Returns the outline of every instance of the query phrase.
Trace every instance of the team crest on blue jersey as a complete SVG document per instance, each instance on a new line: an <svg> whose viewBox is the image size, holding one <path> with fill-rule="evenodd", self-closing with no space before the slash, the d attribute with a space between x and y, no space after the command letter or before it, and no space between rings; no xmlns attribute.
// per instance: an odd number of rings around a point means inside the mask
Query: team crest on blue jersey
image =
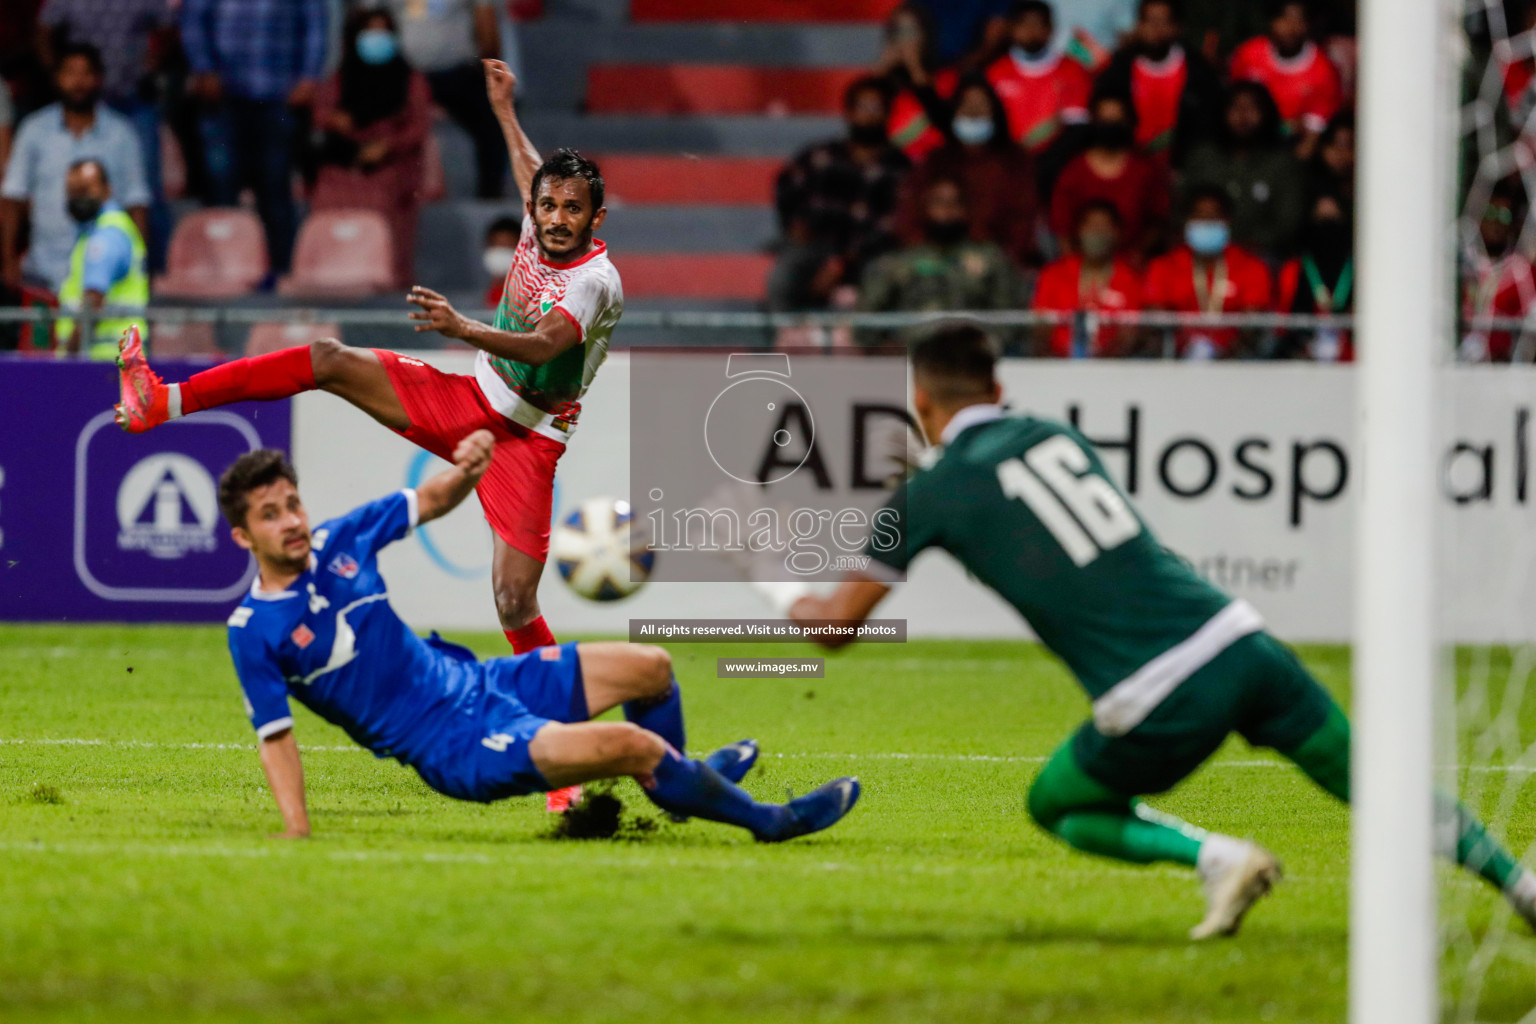
<svg viewBox="0 0 1536 1024"><path fill-rule="evenodd" d="M315 638L315 633L306 625L301 623L298 627L294 629L290 635L291 640L301 649L306 649Z"/></svg>
<svg viewBox="0 0 1536 1024"><path fill-rule="evenodd" d="M547 646L539 649L539 655L542 660L549 661L559 661L563 652L559 646Z"/></svg>
<svg viewBox="0 0 1536 1024"><path fill-rule="evenodd" d="M359 563L347 553L340 553L328 564L328 570L346 579L351 580L357 576L359 569Z"/></svg>

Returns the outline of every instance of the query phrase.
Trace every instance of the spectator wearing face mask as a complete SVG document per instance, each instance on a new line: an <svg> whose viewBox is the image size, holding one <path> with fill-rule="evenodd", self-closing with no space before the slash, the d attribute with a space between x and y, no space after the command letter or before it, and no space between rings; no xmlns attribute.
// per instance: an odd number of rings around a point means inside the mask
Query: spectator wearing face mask
<svg viewBox="0 0 1536 1024"><path fill-rule="evenodd" d="M1071 251L1075 241L1073 229L1083 205L1096 199L1115 204L1120 216L1126 253L1139 265L1161 246L1166 229L1171 185L1166 167L1134 149L1135 121L1130 104L1117 95L1101 95L1093 101L1087 149L1068 163L1057 180L1050 203L1050 228L1064 251Z"/></svg>
<svg viewBox="0 0 1536 1024"><path fill-rule="evenodd" d="M510 216L502 216L493 221L486 230L482 255L482 263L488 282L484 300L485 308L496 308L501 301L507 276L515 259L517 246L521 235L521 222Z"/></svg>
<svg viewBox="0 0 1536 1024"><path fill-rule="evenodd" d="M1265 263L1232 242L1229 199L1223 190L1208 187L1192 194L1184 230L1184 243L1150 263L1145 280L1144 299L1146 308L1186 313L1238 313L1270 311L1272 304L1272 281ZM1188 359L1212 359L1238 354L1240 333L1237 329L1197 326L1178 329L1173 335L1175 354Z"/></svg>
<svg viewBox="0 0 1536 1024"><path fill-rule="evenodd" d="M1353 311L1355 274L1353 254L1353 228L1346 201L1337 195L1323 194L1315 198L1300 234L1298 256L1283 265L1277 277L1278 311L1299 314L1346 314ZM1351 333L1335 327L1287 332L1276 354L1282 358L1304 358L1322 362L1349 362L1354 357Z"/></svg>
<svg viewBox="0 0 1536 1024"><path fill-rule="evenodd" d="M413 279L415 239L426 136L430 128L430 91L424 75L410 68L401 55L393 18L387 11L363 9L351 14L344 29L342 59L338 70L325 81L316 98L315 121L324 131L319 172L311 202L312 208L374 208L389 221L393 251L393 276L397 286L409 285Z"/></svg>
<svg viewBox="0 0 1536 1024"><path fill-rule="evenodd" d="M112 198L111 182L105 166L100 160L86 159L71 165L66 176L67 210L79 230L70 258L70 272L59 287L60 309L71 311L98 310L104 306L146 309L150 297L146 247L137 225ZM60 347L69 352L85 352L94 360L114 360L118 354L118 339L129 326L137 326L142 340L148 344L148 324L140 317L97 319L88 338L71 317L58 320L55 334Z"/></svg>
<svg viewBox="0 0 1536 1024"><path fill-rule="evenodd" d="M1086 123L1091 81L1085 67L1051 47L1055 19L1050 5L1042 0L1019 0L1011 10L1009 51L988 66L986 76L1001 99L1006 112L1011 136L1037 157L1058 140L1066 127Z"/></svg>
<svg viewBox="0 0 1536 1024"><path fill-rule="evenodd" d="M19 126L0 189L0 275L9 289L18 289L25 280L56 291L68 273L79 227L67 213L66 180L68 169L81 160L96 159L108 170L119 200L144 235L150 194L145 182L142 160L133 124L101 102L102 64L100 53L88 45L74 44L58 50L55 82L61 99L30 114ZM30 245L23 248L23 226L30 226Z"/></svg>
<svg viewBox="0 0 1536 1024"><path fill-rule="evenodd" d="M1222 87L1217 70L1198 51L1186 51L1179 41L1183 28L1177 0L1141 0L1135 30L1125 46L1118 50L1095 84L1096 92L1129 98L1136 118L1136 144L1149 155L1179 167L1192 146L1211 137L1219 117Z"/></svg>
<svg viewBox="0 0 1536 1024"><path fill-rule="evenodd" d="M1132 265L1118 254L1121 224L1119 209L1104 198L1087 200L1077 212L1071 253L1042 269L1036 284L1032 308L1042 311L1131 312L1141 308L1142 281ZM1125 354L1136 333L1131 326L1103 324L1090 335L1082 334L1072 325L1064 324L1042 329L1044 344L1037 346L1037 353L1060 357L1101 357Z"/></svg>
<svg viewBox="0 0 1536 1024"><path fill-rule="evenodd" d="M958 76L953 69L941 70L937 68L932 27L927 10L916 3L902 3L888 17L885 28L885 46L875 72L884 82L891 101L887 129L888 138L915 163L945 143L950 104Z"/></svg>
<svg viewBox="0 0 1536 1024"><path fill-rule="evenodd" d="M1185 191L1218 188L1225 191L1231 204L1231 226L1234 240L1275 264L1288 255L1305 211L1307 192L1306 174L1301 163L1280 137L1278 115L1273 101L1263 86L1253 82L1236 82L1230 87L1224 106L1223 121L1217 139L1194 149L1187 161L1184 178Z"/></svg>
<svg viewBox="0 0 1536 1024"><path fill-rule="evenodd" d="M1517 245L1525 217L1519 183L1499 183L1485 206L1475 241L1464 247L1461 264L1461 311L1463 318L1504 317L1525 318L1536 299L1536 278L1530 261ZM1508 331L1466 325L1457 356L1463 362L1533 361L1532 339L1522 335L1519 341Z"/></svg>
<svg viewBox="0 0 1536 1024"><path fill-rule="evenodd" d="M911 166L907 158L885 138L889 107L881 80L863 77L848 85L843 97L847 137L813 145L800 152L781 171L776 182L776 204L782 235L779 255L769 280L769 306L776 310L824 308L842 288L856 284L869 260L895 245L895 212L900 186Z"/></svg>
<svg viewBox="0 0 1536 1024"><path fill-rule="evenodd" d="M1032 159L1009 137L1000 101L982 76L973 74L963 79L956 90L953 116L946 116L950 134L945 143L919 164L904 186L898 216L899 232L909 245L922 240L924 217L923 197L932 181L943 179L961 181L970 218L970 238L997 243L1020 266L1038 266L1036 183Z"/></svg>
<svg viewBox="0 0 1536 1024"><path fill-rule="evenodd" d="M860 291L859 310L876 312L903 311L997 310L1017 308L1023 295L1018 274L1004 252L994 243L971 239L969 214L961 182L954 179L937 179L930 182L922 197L924 216L924 241L887 254L869 266ZM861 344L874 344L886 339L878 330L863 330L856 337ZM906 341L916 337L919 332L912 328L901 334Z"/></svg>
<svg viewBox="0 0 1536 1024"><path fill-rule="evenodd" d="M1276 0L1270 9L1271 17L1267 35L1251 39L1236 49L1231 62L1231 76L1234 81L1253 81L1265 86L1277 104L1285 134L1296 147L1297 155L1305 160L1314 152L1318 137L1340 108L1342 93L1339 75L1328 58L1309 37L1310 25L1306 4L1299 0Z"/></svg>

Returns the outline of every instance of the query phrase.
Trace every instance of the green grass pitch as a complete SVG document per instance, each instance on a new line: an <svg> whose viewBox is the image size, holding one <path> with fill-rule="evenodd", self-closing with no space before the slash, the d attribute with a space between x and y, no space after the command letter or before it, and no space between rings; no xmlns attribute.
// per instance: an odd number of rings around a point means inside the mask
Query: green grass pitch
<svg viewBox="0 0 1536 1024"><path fill-rule="evenodd" d="M1349 816L1297 773L1237 741L1158 806L1215 829L1261 839L1283 858L1289 878L1233 941L1194 946L1183 937L1203 908L1196 881L1183 869L1130 867L1073 853L1032 827L1023 795L1041 761L1085 715L1086 703L1061 668L1032 644L1008 642L918 642L853 649L830 657L825 680L715 680L715 657L799 650L674 646L695 750L756 736L766 754L746 786L768 800L853 772L866 786L860 807L833 831L778 847L755 846L743 832L704 823L667 824L635 841L552 841L541 798L474 806L438 797L398 764L375 760L296 705L316 838L296 845L265 839L278 825L218 629L0 626L0 1021L559 1021L1204 1022L1344 1020ZM1536 1002L1536 939L1513 926L1476 987L1477 1019L1518 1021ZM1510 926L1497 897L1447 871L1443 882L1475 941ZM1523 851L1536 833L1536 800L1521 787L1493 829ZM1348 659L1336 648L1302 652L1324 683L1345 698ZM1462 990L1463 951L1446 957L1450 1004ZM459 637L487 656L504 652L501 637ZM650 814L631 782L622 783L628 805ZM1536 710L1521 716L1526 737L1536 730Z"/></svg>

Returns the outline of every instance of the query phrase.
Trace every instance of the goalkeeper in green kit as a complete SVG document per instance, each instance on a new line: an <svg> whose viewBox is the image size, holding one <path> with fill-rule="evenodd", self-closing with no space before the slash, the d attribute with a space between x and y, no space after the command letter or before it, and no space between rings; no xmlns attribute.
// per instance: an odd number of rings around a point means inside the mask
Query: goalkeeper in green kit
<svg viewBox="0 0 1536 1024"><path fill-rule="evenodd" d="M1045 646L1065 662L1092 699L1092 716L1049 759L1029 790L1028 808L1036 823L1079 850L1140 864L1168 861L1193 867L1204 884L1208 909L1191 938L1235 934L1246 911L1280 879L1280 865L1272 854L1254 843L1201 829L1143 805L1138 797L1167 791L1196 770L1235 731L1253 745L1274 748L1340 801L1350 799L1350 727L1345 715L1288 648L1267 633L1256 609L1212 586L1156 540L1110 478L1087 440L1066 425L1003 411L992 340L977 327L962 325L943 329L912 352L913 403L924 432L936 446L882 515L898 529L872 534L869 571L845 580L826 598L793 583L763 587L794 620L806 626L828 620L865 620L918 551L939 546L1020 612ZM1447 855L1499 888L1522 918L1536 927L1536 875L1521 866L1460 803L1438 798ZM828 637L822 643L837 647L850 638Z"/></svg>

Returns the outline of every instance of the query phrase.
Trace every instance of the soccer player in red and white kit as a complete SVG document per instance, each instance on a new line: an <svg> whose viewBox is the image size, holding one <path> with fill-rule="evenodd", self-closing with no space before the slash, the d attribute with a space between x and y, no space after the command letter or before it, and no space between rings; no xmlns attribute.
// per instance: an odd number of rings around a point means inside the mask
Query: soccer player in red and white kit
<svg viewBox="0 0 1536 1024"><path fill-rule="evenodd" d="M339 395L418 446L450 460L456 441L478 429L489 429L497 439L492 463L476 489L494 534L493 591L500 622L515 653L555 643L538 607L536 591L547 555L555 468L580 415L580 400L604 359L623 306L621 283L602 242L593 237L605 218L603 178L595 164L564 148L543 163L518 122L512 105L516 79L502 61L484 62L488 95L504 130L525 212L517 253L492 326L464 317L436 292L417 285L409 294L416 331L433 330L481 349L473 376L442 373L421 361L386 350L350 348L333 339L222 364L177 385L165 385L147 363L136 331L127 332L120 347L121 395L117 420L128 432L144 432L170 419L242 400L274 400L317 388Z"/></svg>
<svg viewBox="0 0 1536 1024"><path fill-rule="evenodd" d="M1342 103L1342 88L1338 73L1327 56L1308 37L1309 25L1306 5L1300 0L1281 0L1274 6L1268 34L1247 41L1237 48L1231 61L1231 78L1255 81L1265 86L1273 96L1287 130L1298 140L1297 155L1308 160L1316 148L1317 140Z"/></svg>

